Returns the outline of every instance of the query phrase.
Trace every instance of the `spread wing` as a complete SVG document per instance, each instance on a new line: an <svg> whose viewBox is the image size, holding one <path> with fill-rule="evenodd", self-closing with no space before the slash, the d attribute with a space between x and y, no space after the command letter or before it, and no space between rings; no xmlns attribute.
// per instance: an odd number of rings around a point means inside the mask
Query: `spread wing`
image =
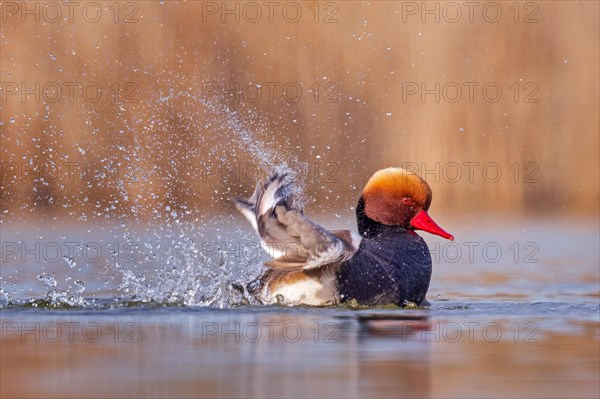
<svg viewBox="0 0 600 399"><path fill-rule="evenodd" d="M236 198L235 203L237 209L246 217L260 237L262 246L274 259L265 263L269 267L273 269L313 269L342 262L352 257L357 250L360 243L360 236L348 230L329 231L305 217L301 209L294 207L292 195L293 189L293 180L285 173L281 174L277 173L270 178L264 185L258 186L251 197L247 200Z"/></svg>

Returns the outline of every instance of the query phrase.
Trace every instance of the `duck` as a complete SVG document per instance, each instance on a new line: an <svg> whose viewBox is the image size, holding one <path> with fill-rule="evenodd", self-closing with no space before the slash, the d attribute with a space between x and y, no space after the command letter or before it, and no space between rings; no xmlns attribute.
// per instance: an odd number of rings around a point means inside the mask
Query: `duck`
<svg viewBox="0 0 600 399"><path fill-rule="evenodd" d="M428 304L426 297L432 274L432 262L429 249L424 239L415 232L421 230L451 240L455 238L435 223L428 213L432 200L432 191L427 182L414 172L398 167L389 167L375 172L366 183L355 208L358 234L350 230L328 230L305 216L302 208L294 203L295 179L290 172L276 172L262 184L258 184L249 199L234 198L235 207L249 222L259 237L263 248L271 257L264 264L267 268L261 275L247 285L247 290L260 304L280 304L294 306L329 306L355 300L361 306L404 305L411 303L424 306Z"/></svg>

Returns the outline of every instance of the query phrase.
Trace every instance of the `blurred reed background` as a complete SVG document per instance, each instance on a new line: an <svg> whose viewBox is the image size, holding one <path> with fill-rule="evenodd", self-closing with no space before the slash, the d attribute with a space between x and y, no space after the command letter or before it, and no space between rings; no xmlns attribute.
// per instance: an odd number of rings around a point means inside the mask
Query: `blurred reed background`
<svg viewBox="0 0 600 399"><path fill-rule="evenodd" d="M256 1L263 14L259 21L247 2L102 2L102 17L95 23L82 18L82 5L74 9L73 20L50 21L54 11L43 7L48 2L28 2L29 10L39 6L39 23L30 14L23 23L23 3L3 2L1 29L1 150L2 174L0 198L4 222L26 217L55 216L69 221L95 217L146 220L166 211L194 217L233 212L228 196L251 193L255 179L281 160L304 172L304 180L312 212L350 211L368 177L378 168L403 164L415 167L433 186L435 214L447 217L472 212L505 215L598 215L599 167L599 2L517 2L518 16L512 2L496 2L485 10L491 20L498 5L503 14L497 23L487 22L481 13L489 2L479 2L469 23L468 8L461 2L462 18L452 23L455 14L442 3L428 2L428 8L440 7L441 17L413 15L410 7L424 3L385 1L301 2L281 12L288 2L279 2L270 23L267 5ZM494 97L493 86L502 88L502 97L495 103L484 98L481 87L493 82L487 97ZM433 95L409 94L416 88L434 89L439 82L439 103ZM290 22L298 6L303 14L298 22ZM476 83L472 102L466 82ZM456 84L462 88L462 97L454 103ZM102 89L102 97L95 102L96 86ZM224 93L237 87L241 94ZM222 12L225 5L233 14Z"/></svg>

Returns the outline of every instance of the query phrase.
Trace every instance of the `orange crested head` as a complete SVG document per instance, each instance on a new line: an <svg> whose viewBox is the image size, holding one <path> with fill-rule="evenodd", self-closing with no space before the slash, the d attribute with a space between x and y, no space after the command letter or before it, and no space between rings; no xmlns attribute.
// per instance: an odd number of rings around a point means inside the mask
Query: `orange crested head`
<svg viewBox="0 0 600 399"><path fill-rule="evenodd" d="M364 207L364 215L368 218L383 225L397 226L413 230L423 230L452 240L453 236L443 230L431 219L427 213L432 201L432 192L426 181L416 174L401 168L391 167L377 171L370 179L365 186L361 197Z"/></svg>

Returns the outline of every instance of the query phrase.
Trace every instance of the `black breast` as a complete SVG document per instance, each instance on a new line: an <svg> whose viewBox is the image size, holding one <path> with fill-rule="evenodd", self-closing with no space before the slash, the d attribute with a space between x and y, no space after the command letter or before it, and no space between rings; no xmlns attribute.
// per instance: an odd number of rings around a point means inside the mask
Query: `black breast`
<svg viewBox="0 0 600 399"><path fill-rule="evenodd" d="M343 302L354 298L359 304L372 306L376 305L393 304L401 305L406 300L419 304L424 300L429 286L432 270L432 264L429 250L424 240L412 232L398 227L387 227L374 234L364 237L356 254L341 266L337 276L338 290Z"/></svg>

